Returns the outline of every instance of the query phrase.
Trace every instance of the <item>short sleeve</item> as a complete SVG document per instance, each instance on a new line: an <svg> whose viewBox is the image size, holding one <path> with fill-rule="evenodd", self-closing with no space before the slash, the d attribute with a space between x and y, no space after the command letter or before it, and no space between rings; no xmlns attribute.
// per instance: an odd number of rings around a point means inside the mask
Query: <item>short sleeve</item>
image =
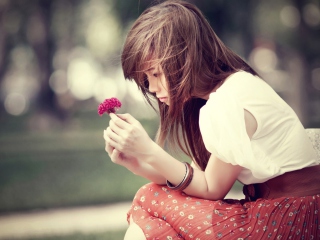
<svg viewBox="0 0 320 240"><path fill-rule="evenodd" d="M216 156L223 161L235 165L239 165L251 171L252 175L256 178L267 178L279 170L274 166L264 161L254 161L259 150L260 149L253 149L249 136L247 135L244 117L244 108L236 95L222 89L219 89L215 92L210 94L210 96L206 104L201 108L199 121L200 129L205 146L208 151Z"/></svg>

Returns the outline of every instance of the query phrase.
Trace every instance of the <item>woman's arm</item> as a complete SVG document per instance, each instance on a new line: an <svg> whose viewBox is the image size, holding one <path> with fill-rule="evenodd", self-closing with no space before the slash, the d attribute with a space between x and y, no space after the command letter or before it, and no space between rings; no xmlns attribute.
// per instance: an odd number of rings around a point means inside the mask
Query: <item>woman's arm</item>
<svg viewBox="0 0 320 240"><path fill-rule="evenodd" d="M105 134L106 144L106 149L110 156L113 162L125 166L131 171L152 181L162 184L168 179L172 184L177 185L181 182L185 174L185 167L183 163L175 159L154 142L149 137L142 127L140 123L128 114L118 115L110 114L111 120ZM235 181L236 177L231 177L228 170L217 169L213 166L213 159L210 159L206 173L196 168L194 171L194 177L189 187L185 189L185 192L196 197L211 199L222 199L232 186L232 180ZM224 178L222 182L223 186L219 184L221 178ZM221 177L217 174L224 172ZM211 185L215 183L218 187ZM208 168L213 170L208 172ZM220 168L225 166L216 166ZM211 172L215 170L217 173ZM225 164L220 161L222 165Z"/></svg>
<svg viewBox="0 0 320 240"><path fill-rule="evenodd" d="M237 178L242 168L242 167L226 163L211 155L211 156L205 171L202 171L198 168L194 168L194 175L190 185L183 191L189 195L201 198L206 199L216 200L223 199L229 191L233 185ZM185 167L183 163L175 159L159 147L158 149L154 149L154 155L150 156L151 157L145 159L152 167L162 173L164 177L170 181L174 185L178 185L184 177L185 171Z"/></svg>
<svg viewBox="0 0 320 240"><path fill-rule="evenodd" d="M185 165L171 156L149 138L138 121L129 115L126 114L119 116L110 113L111 119L110 124L110 145L116 149L132 155L138 158L148 164L165 179L167 179L174 185L179 185L185 174ZM216 200L224 198L231 188L236 180L242 168L239 166L226 163L212 155L204 172L198 169L194 169L194 177L190 184L184 191L190 195L202 198ZM248 135L251 138L255 131L257 124L254 118L249 112L245 111L245 119Z"/></svg>
<svg viewBox="0 0 320 240"><path fill-rule="evenodd" d="M223 199L230 190L237 179L242 169L242 167L238 165L233 165L222 161L212 154L204 172L197 167L195 168L195 164L191 165L194 167L194 176L189 186L184 190L187 194L201 198L214 200ZM185 169L184 164L175 162L176 160L160 149L155 153L155 156L160 159L153 159L148 163L155 168L162 172L167 172L164 175L169 181L175 185L179 184L185 173ZM248 111L244 109L244 115L247 133L250 139L251 139L257 128L257 122L253 115ZM168 169L167 165L173 165Z"/></svg>

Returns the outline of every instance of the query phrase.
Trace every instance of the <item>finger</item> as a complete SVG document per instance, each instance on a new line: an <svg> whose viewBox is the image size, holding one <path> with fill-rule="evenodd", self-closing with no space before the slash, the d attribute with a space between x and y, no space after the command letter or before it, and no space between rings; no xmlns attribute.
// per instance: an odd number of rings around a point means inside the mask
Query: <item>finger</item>
<svg viewBox="0 0 320 240"><path fill-rule="evenodd" d="M110 157L112 153L116 148L117 144L118 143L116 143L111 140L112 141L105 141L105 150L109 155Z"/></svg>
<svg viewBox="0 0 320 240"><path fill-rule="evenodd" d="M103 137L105 141L107 137L108 139L107 133L107 129L103 131Z"/></svg>
<svg viewBox="0 0 320 240"><path fill-rule="evenodd" d="M121 152L116 149L115 148L112 152L111 156L112 162L119 164L121 159Z"/></svg>
<svg viewBox="0 0 320 240"><path fill-rule="evenodd" d="M113 140L115 142L119 142L121 138L120 137L117 132L114 131L110 128L112 127L108 127L105 131L104 134L104 138L106 141L106 137Z"/></svg>
<svg viewBox="0 0 320 240"><path fill-rule="evenodd" d="M115 121L111 119L110 118L109 125L110 129L115 133L118 135L119 135L124 131L128 130L130 127L130 125L126 126L123 125L123 127L119 127L119 125L115 123ZM115 120L118 121L124 121L118 118L120 120Z"/></svg>
<svg viewBox="0 0 320 240"><path fill-rule="evenodd" d="M107 128L107 130L105 130L104 137L106 145L105 149L109 154L109 147L113 148L111 149L118 148L119 148L119 145L117 141L115 141L111 136L110 138L110 134L112 134L112 130L111 132L110 128ZM113 133L116 137L117 135ZM107 147L108 144L108 149Z"/></svg>
<svg viewBox="0 0 320 240"><path fill-rule="evenodd" d="M110 157L112 153L112 151L115 149L111 146L110 146L106 141L105 150L109 155Z"/></svg>
<svg viewBox="0 0 320 240"><path fill-rule="evenodd" d="M120 152L116 149L115 148L112 152L112 157L117 159L118 158L120 157Z"/></svg>
<svg viewBox="0 0 320 240"><path fill-rule="evenodd" d="M123 120L130 124L136 124L134 123L138 122L133 116L127 113L125 114L118 114L117 116Z"/></svg>
<svg viewBox="0 0 320 240"><path fill-rule="evenodd" d="M126 129L129 125L129 123L128 123L124 120L119 117L115 114L112 114L111 112L110 117L111 118L110 121L109 126L110 124L110 123L114 123L117 126L122 129Z"/></svg>
<svg viewBox="0 0 320 240"><path fill-rule="evenodd" d="M115 148L113 147L109 144L110 140L111 139L107 138L109 137L104 134L105 144L105 150L109 155L110 157L113 150Z"/></svg>
<svg viewBox="0 0 320 240"><path fill-rule="evenodd" d="M117 125L119 124L119 128L120 126L121 128L126 126L131 125L137 122L137 120L129 114L112 114L111 112L110 116L112 120L114 120ZM120 118L123 121L119 121Z"/></svg>
<svg viewBox="0 0 320 240"><path fill-rule="evenodd" d="M110 139L107 134L107 130L104 130L103 137L105 141L106 147L108 146L106 145L111 146L109 145Z"/></svg>

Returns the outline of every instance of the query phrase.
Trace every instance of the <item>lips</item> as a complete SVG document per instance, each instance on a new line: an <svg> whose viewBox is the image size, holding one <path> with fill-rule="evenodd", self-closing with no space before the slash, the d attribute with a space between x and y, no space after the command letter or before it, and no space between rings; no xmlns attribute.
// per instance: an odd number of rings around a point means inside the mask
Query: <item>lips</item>
<svg viewBox="0 0 320 240"><path fill-rule="evenodd" d="M167 97L158 97L159 101L164 102L167 100Z"/></svg>

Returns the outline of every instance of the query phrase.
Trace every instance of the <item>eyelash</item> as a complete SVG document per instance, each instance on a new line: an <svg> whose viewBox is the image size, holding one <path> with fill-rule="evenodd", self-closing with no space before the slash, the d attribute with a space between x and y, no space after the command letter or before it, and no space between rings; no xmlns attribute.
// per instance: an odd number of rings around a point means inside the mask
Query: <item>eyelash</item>
<svg viewBox="0 0 320 240"><path fill-rule="evenodd" d="M152 76L156 78L158 78L160 75L160 73L153 73ZM145 80L148 80L147 74L145 77Z"/></svg>
<svg viewBox="0 0 320 240"><path fill-rule="evenodd" d="M145 74L143 81L143 82L142 86L143 84L145 88L148 88L149 84L148 76ZM153 77L158 78L159 77L161 73L153 73L152 75Z"/></svg>

